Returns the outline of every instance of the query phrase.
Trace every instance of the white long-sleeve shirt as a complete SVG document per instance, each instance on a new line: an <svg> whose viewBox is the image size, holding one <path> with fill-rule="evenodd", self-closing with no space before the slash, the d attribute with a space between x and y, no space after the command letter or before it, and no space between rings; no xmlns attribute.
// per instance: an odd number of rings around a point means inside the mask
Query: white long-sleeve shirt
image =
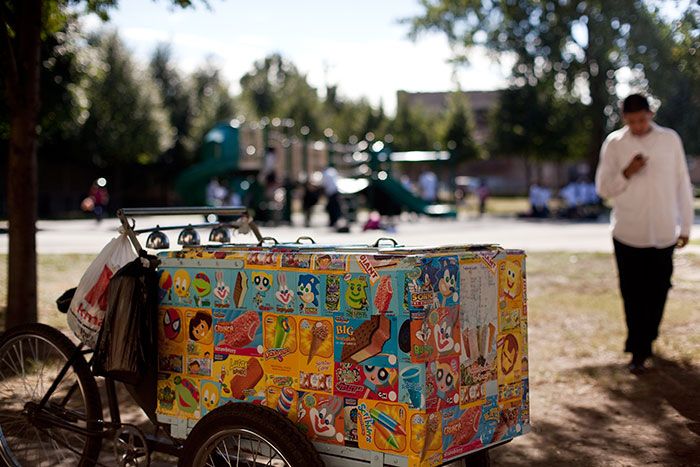
<svg viewBox="0 0 700 467"><path fill-rule="evenodd" d="M611 199L613 206L611 225L613 237L624 244L641 248L649 247L664 248L675 244L679 236L689 236L694 215L693 208L693 195L683 146L680 138L675 131L652 123L652 130L643 136L634 136L626 126L609 134L602 147L596 178L596 188L601 197ZM622 172L639 152L647 159L646 166L627 180Z"/></svg>

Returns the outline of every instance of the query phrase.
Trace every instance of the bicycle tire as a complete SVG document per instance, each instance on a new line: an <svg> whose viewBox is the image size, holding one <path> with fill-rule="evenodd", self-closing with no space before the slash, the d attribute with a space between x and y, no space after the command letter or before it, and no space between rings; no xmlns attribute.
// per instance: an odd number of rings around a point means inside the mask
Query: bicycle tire
<svg viewBox="0 0 700 467"><path fill-rule="evenodd" d="M323 461L311 442L290 420L270 408L246 403L230 403L220 407L209 413L199 421L185 441L178 467L199 467L203 465L201 458L211 442L218 434L234 429L243 429L254 433L266 439L286 460L286 464L290 467L324 467Z"/></svg>
<svg viewBox="0 0 700 467"><path fill-rule="evenodd" d="M0 335L0 356L4 355L3 350L9 345L23 337L33 337L41 339L51 344L58 353L68 361L77 350L76 346L61 332L47 325L38 323L32 323L15 327ZM75 375L85 403L85 418L87 427L97 427L98 421L102 419L102 404L96 381L90 370L89 366L82 355L72 363L71 367ZM77 465L81 467L91 467L97 463L101 450L102 438L98 436L86 436L80 459ZM20 465L15 456L7 452L9 447L0 433L0 460L13 467ZM44 394L39 394L38 401L42 398Z"/></svg>

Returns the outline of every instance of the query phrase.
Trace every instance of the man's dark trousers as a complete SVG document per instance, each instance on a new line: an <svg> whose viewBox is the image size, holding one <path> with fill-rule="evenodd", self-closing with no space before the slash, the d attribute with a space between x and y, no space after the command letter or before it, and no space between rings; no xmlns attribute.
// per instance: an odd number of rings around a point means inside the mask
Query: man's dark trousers
<svg viewBox="0 0 700 467"><path fill-rule="evenodd" d="M675 246L664 248L638 248L627 245L614 238L615 254L618 268L620 289L624 304L628 335L625 346L625 352L631 352L636 362L642 362L652 354L652 343L657 337L669 289L671 288L671 278L673 270L673 253Z"/></svg>

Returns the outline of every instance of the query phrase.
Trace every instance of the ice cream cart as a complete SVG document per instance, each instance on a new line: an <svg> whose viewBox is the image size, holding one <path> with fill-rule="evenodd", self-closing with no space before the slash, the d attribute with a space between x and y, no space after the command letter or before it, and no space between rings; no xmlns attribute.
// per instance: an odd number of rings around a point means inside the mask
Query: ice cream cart
<svg viewBox="0 0 700 467"><path fill-rule="evenodd" d="M279 427L281 439L292 429L309 438L327 465L439 465L524 434L529 430L526 286L524 253L493 246L402 247L387 238L372 245L318 245L307 240L285 244L262 238L257 245L223 245L190 246L160 254L158 419L171 425L172 435L182 438L201 427L215 438L218 418L207 424L207 416L232 402L267 407L292 422ZM199 445L186 442L185 453L195 460Z"/></svg>
<svg viewBox="0 0 700 467"><path fill-rule="evenodd" d="M155 419L169 430L171 442L145 440L122 457L139 465L138 456L149 458L149 450L163 450L179 456L180 465L359 466L438 466L478 456L530 430L525 253L492 245L405 247L388 238L369 245L320 245L305 237L286 243L262 236L243 208L172 208L168 209L123 209L117 214L136 251L143 251L137 235L149 233L146 247L166 249L158 254L157 370ZM141 215L227 215L229 223L136 228L134 218ZM57 411L48 394L37 406L24 406L32 418L57 423L74 432L79 429L45 411ZM139 433L134 427L124 431L117 412L116 423L98 422L119 429L114 438L118 443ZM254 233L255 242L230 243L230 231ZM170 249L165 231L179 229L181 249ZM213 228L209 245L200 245L197 229ZM68 367L87 365L80 359L65 351ZM94 433L87 418L88 443L103 435ZM79 375L80 391L94 383ZM64 419L73 414L66 408L59 408ZM6 337L0 352L9 345Z"/></svg>

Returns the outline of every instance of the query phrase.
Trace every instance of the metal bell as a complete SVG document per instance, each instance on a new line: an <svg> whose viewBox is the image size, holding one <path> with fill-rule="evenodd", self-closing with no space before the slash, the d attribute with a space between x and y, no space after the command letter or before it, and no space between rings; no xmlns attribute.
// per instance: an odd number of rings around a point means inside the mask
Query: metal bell
<svg viewBox="0 0 700 467"><path fill-rule="evenodd" d="M146 247L150 249L158 250L167 249L170 247L169 243L169 239L167 235L161 231L157 229L160 227L156 225L156 230L150 233L147 239L146 243Z"/></svg>
<svg viewBox="0 0 700 467"><path fill-rule="evenodd" d="M222 225L218 225L211 230L209 237L209 242L222 243L230 243L231 239L229 231L226 227Z"/></svg>
<svg viewBox="0 0 700 467"><path fill-rule="evenodd" d="M200 244L200 237L197 231L190 225L183 229L180 233L178 237L178 244L188 246L195 246Z"/></svg>

